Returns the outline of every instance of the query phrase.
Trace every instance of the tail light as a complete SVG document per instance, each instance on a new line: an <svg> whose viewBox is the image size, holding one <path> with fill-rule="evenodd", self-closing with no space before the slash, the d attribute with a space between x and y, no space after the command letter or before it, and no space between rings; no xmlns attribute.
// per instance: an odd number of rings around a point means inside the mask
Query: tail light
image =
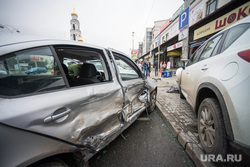
<svg viewBox="0 0 250 167"><path fill-rule="evenodd" d="M242 51L238 53L238 56L245 60L246 61L250 62L250 49L244 51Z"/></svg>

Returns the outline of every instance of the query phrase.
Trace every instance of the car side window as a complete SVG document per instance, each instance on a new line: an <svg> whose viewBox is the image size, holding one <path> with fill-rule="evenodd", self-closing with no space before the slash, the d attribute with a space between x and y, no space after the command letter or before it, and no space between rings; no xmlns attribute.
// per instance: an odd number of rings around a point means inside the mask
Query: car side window
<svg viewBox="0 0 250 167"><path fill-rule="evenodd" d="M0 95L9 96L15 96L28 94L30 93L41 92L60 89L65 87L65 84L63 78L59 69L56 61L49 47L39 47L41 48L36 48L18 52L6 55L1 57L0 62L0 68L2 72L0 72Z"/></svg>
<svg viewBox="0 0 250 167"><path fill-rule="evenodd" d="M188 61L187 64L187 66L189 66L193 64L198 61L199 57L199 56L205 45L203 43L203 45L199 47Z"/></svg>
<svg viewBox="0 0 250 167"><path fill-rule="evenodd" d="M227 35L223 44L221 52L225 51L228 47L242 35L250 26L250 24L241 24L239 25L234 27L230 29Z"/></svg>
<svg viewBox="0 0 250 167"><path fill-rule="evenodd" d="M110 71L106 64L107 64L106 58L105 57L103 51L96 49L89 48L85 47L79 47L69 46L65 47L55 46L55 50L57 54L63 68L70 87L101 83L111 81L111 76Z"/></svg>
<svg viewBox="0 0 250 167"><path fill-rule="evenodd" d="M136 65L135 65L126 58L123 56L119 55L115 53L114 54L115 60L118 67L118 71L120 74L122 80L124 81L134 79L140 78L139 72L137 71L139 71Z"/></svg>
<svg viewBox="0 0 250 167"><path fill-rule="evenodd" d="M215 49L216 47L218 50L218 47L217 47L220 40L221 40L222 34L214 38L207 42L207 43L202 53L201 54L200 59L199 57L199 61L205 60L206 59L210 57ZM214 54L216 53L215 51Z"/></svg>

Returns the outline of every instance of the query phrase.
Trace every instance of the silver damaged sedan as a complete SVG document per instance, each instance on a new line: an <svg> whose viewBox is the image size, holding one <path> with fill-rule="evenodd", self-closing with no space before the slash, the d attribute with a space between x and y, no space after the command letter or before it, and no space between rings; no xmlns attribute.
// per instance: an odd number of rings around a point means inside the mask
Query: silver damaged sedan
<svg viewBox="0 0 250 167"><path fill-rule="evenodd" d="M29 37L21 34L11 34L1 35L0 40L0 89L0 130L1 134L0 139L0 166L30 166L49 165L54 164L62 166L82 166L96 153L107 145L139 117L140 114L145 111L150 112L154 110L155 106L157 89L155 81L148 78L144 77L140 70L134 62L121 52L113 50L72 41L45 39ZM48 70L42 73L31 73L27 74L26 71L36 68L43 68Z"/></svg>

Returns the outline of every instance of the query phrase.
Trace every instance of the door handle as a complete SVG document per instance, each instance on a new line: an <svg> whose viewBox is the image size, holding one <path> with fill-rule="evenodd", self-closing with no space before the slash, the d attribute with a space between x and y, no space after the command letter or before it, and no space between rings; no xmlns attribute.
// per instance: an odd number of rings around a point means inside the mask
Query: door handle
<svg viewBox="0 0 250 167"><path fill-rule="evenodd" d="M57 110L53 113L53 115L48 116L44 119L44 123L47 123L55 121L61 118L65 117L66 120L67 117L65 116L69 116L68 115L71 111L71 109L67 108L63 107L65 108L61 108Z"/></svg>
<svg viewBox="0 0 250 167"><path fill-rule="evenodd" d="M209 67L206 65L205 65L200 69L203 71L207 70Z"/></svg>

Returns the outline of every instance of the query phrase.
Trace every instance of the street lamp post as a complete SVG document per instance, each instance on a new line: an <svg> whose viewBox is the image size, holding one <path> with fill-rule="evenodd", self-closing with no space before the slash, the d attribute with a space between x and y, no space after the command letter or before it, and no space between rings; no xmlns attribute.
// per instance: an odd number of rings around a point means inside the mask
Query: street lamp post
<svg viewBox="0 0 250 167"><path fill-rule="evenodd" d="M132 32L132 50L134 50L134 32Z"/></svg>

